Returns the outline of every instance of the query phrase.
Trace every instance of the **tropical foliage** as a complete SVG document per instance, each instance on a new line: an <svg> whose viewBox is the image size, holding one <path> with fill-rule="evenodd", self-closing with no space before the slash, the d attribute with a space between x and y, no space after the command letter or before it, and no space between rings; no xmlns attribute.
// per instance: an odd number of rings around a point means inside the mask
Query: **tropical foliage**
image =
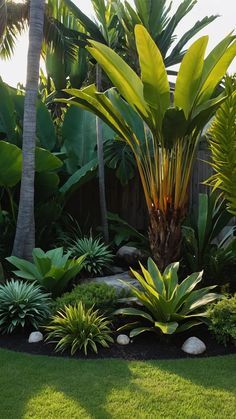
<svg viewBox="0 0 236 419"><path fill-rule="evenodd" d="M84 261L83 268L88 274L93 275L98 275L102 273L105 269L109 267L113 260L113 256L111 251L108 246L104 244L100 238L94 238L92 236L88 237L82 238L71 243L69 249L71 253L74 257L78 257L86 254L86 258Z"/></svg>
<svg viewBox="0 0 236 419"><path fill-rule="evenodd" d="M141 25L136 25L135 30L136 43L141 70L141 78L130 68L126 62L111 49L100 43L91 40L88 50L101 66L119 92L113 89L105 93L98 93L94 85L85 88L81 90L71 89L65 91L72 96L67 103L79 106L96 114L106 122L131 148L135 157L142 183L149 212L150 222L149 238L153 256L162 270L170 262L178 259L181 239L181 223L186 214L188 203L188 194L190 177L201 130L206 124L220 105L225 99L225 95L221 93L216 96L215 90L236 54L236 43L233 36L229 35L204 59L208 40L207 36L201 37L190 47L181 64L176 83L173 102L170 96L170 87L162 56L157 46L145 28ZM143 135L138 136L135 128L133 115L143 123Z"/></svg>
<svg viewBox="0 0 236 419"><path fill-rule="evenodd" d="M119 294L115 289L115 288L104 283L89 282L77 286L70 292L64 294L56 299L53 309L55 311L62 310L66 306L70 305L75 306L81 301L86 308L94 307L94 309L98 309L104 312L110 311L114 310L118 302Z"/></svg>
<svg viewBox="0 0 236 419"><path fill-rule="evenodd" d="M182 332L207 320L206 305L220 297L218 294L210 292L216 286L195 289L202 279L203 272L194 273L189 276L179 284L178 277L179 262L168 265L162 274L153 260L149 257L147 270L141 264L142 276L138 271L131 270L138 282L140 287L131 285L128 285L133 294L143 306L143 308L122 308L116 311L115 315L132 316L133 322L121 327L119 330L131 329L130 337L134 337L144 332L152 332L170 335L176 333Z"/></svg>
<svg viewBox="0 0 236 419"><path fill-rule="evenodd" d="M209 145L211 153L211 164L215 174L206 182L216 189L220 190L228 203L228 210L234 215L236 215L236 77L226 77L226 91L228 95L227 99L221 106L216 115L208 132Z"/></svg>
<svg viewBox="0 0 236 419"><path fill-rule="evenodd" d="M25 283L21 281L10 280L5 283L0 285L0 331L3 333L11 333L16 329L32 326L35 330L50 317L50 307L51 301L48 294L44 293L39 286L34 283L33 284Z"/></svg>
<svg viewBox="0 0 236 419"><path fill-rule="evenodd" d="M71 252L64 253L63 248L58 248L45 252L39 248L35 248L32 254L34 263L12 256L6 259L19 270L14 271L15 275L28 281L35 281L48 291L52 293L53 296L57 296L61 294L73 278L81 271L86 255L81 256L76 259L71 259Z"/></svg>
<svg viewBox="0 0 236 419"><path fill-rule="evenodd" d="M236 293L234 296L226 298L218 302L210 307L208 315L210 320L209 330L214 334L219 342L226 344L236 340Z"/></svg>
<svg viewBox="0 0 236 419"><path fill-rule="evenodd" d="M109 344L113 342L111 335L111 330L109 326L110 322L106 317L100 315L98 311L94 311L93 308L85 309L82 302L81 302L74 306L66 306L63 311L60 311L52 317L51 323L46 327L46 331L48 332L46 340L52 343L56 343L55 350L63 353L65 350L70 349L72 356L78 351L83 351L87 355L89 349L97 353L98 351L98 345L108 349Z"/></svg>
<svg viewBox="0 0 236 419"><path fill-rule="evenodd" d="M183 234L183 258L189 270L194 271L204 269L205 273L205 277L220 281L227 267L235 265L236 261L236 240L234 236L236 230L235 226L227 227L232 219L232 215L227 212L225 201L215 192L209 196L206 194L199 194L199 201L197 218L192 214L184 223L182 228ZM223 232L225 228L227 231Z"/></svg>

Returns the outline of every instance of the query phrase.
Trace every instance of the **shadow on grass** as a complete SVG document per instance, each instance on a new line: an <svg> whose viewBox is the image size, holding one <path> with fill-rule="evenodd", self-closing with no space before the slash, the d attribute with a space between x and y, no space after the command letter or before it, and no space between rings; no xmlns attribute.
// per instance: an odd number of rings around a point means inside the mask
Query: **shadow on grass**
<svg viewBox="0 0 236 419"><path fill-rule="evenodd" d="M124 413L126 402L130 402L131 395L136 394L136 402L138 407L140 393L148 407L148 398L151 394L151 401L155 404L155 397L163 378L163 373L166 373L166 380L171 384L172 380L182 378L198 386L224 390L228 392L234 392L236 387L234 368L236 357L232 356L206 359L187 359L183 360L130 362L119 360L74 360L62 358L54 358L43 356L36 356L0 350L0 418L5 419L30 417L29 411L39 408L34 405L40 406L45 403L45 410L50 412L50 416L43 416L44 409L31 416L39 419L58 418L75 418L109 419L117 417L115 411L111 413L108 409L108 401L115 397L114 403L124 404ZM69 417L67 407L63 414L63 403L73 403L73 411ZM144 381L149 379L151 384L147 387ZM54 394L52 401L49 397Z"/></svg>

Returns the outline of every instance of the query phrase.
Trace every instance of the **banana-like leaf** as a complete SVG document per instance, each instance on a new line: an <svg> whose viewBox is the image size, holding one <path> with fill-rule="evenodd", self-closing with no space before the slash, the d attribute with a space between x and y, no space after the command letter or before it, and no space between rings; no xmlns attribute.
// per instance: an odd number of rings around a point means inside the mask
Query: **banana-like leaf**
<svg viewBox="0 0 236 419"><path fill-rule="evenodd" d="M97 159L94 159L82 167L71 176L70 177L60 188L60 192L64 194L70 192L71 192L94 177L96 174L96 172L98 164Z"/></svg>
<svg viewBox="0 0 236 419"><path fill-rule="evenodd" d="M208 37L204 36L197 40L188 50L181 64L178 74L176 82L174 98L175 106L183 109L186 119L188 119L190 113L197 96L202 76L203 67L204 63L204 58L207 45L208 41Z"/></svg>
<svg viewBox="0 0 236 419"><path fill-rule="evenodd" d="M56 142L56 137L55 128L52 119L48 110L44 103L40 101L38 101L37 106L37 114L36 133L42 147L48 150L52 150L55 146Z"/></svg>
<svg viewBox="0 0 236 419"><path fill-rule="evenodd" d="M20 149L16 146L12 144L2 141L0 141L0 185L4 187L11 187L16 185L20 181L22 168L22 153Z"/></svg>
<svg viewBox="0 0 236 419"><path fill-rule="evenodd" d="M60 168L63 164L63 162L57 157L47 150L38 147L36 148L35 161L35 171L39 173L47 171L53 171Z"/></svg>
<svg viewBox="0 0 236 419"><path fill-rule="evenodd" d="M170 89L167 74L161 53L145 28L141 25L136 25L135 30L136 44L139 56L139 60L141 69L141 75L143 84L144 98L152 110L157 125L161 127L163 118L166 111L170 104Z"/></svg>
<svg viewBox="0 0 236 419"><path fill-rule="evenodd" d="M104 45L94 41L89 41L92 46L87 48L87 49L100 65L109 77L113 84L127 101L133 108L138 110L145 120L148 118L148 111L147 106L144 99L143 92L143 85L140 79L137 75L125 61L117 54L113 50L108 47Z"/></svg>
<svg viewBox="0 0 236 419"><path fill-rule="evenodd" d="M0 77L0 131L6 134L6 139L10 142L14 142L15 137L16 121L15 113L14 104L11 97L9 89L6 85L2 80Z"/></svg>

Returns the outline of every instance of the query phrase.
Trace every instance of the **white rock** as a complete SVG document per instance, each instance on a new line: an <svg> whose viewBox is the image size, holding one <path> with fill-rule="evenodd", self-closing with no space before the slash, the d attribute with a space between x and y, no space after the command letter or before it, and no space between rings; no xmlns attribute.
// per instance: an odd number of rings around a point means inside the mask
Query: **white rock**
<svg viewBox="0 0 236 419"><path fill-rule="evenodd" d="M130 339L127 335L121 334L119 335L118 335L117 339L117 343L120 345L128 345L130 343Z"/></svg>
<svg viewBox="0 0 236 419"><path fill-rule="evenodd" d="M37 331L33 332L29 335L29 337L28 342L31 343L35 343L39 342L43 340L43 336L41 332Z"/></svg>
<svg viewBox="0 0 236 419"><path fill-rule="evenodd" d="M182 349L185 353L193 355L195 355L201 354L206 351L206 347L205 343L198 338L196 337L189 337L184 343L182 347Z"/></svg>

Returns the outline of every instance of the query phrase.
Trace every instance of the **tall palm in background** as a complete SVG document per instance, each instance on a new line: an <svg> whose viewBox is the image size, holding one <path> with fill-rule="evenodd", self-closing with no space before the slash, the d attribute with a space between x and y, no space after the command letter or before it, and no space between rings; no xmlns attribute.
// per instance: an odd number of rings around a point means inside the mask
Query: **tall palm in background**
<svg viewBox="0 0 236 419"><path fill-rule="evenodd" d="M23 161L19 206L15 239L13 249L13 254L19 257L27 259L31 259L32 255L32 250L35 246L34 211L34 189L35 167L36 130L36 104L38 89L40 58L43 39L44 16L45 0L30 0L29 31L29 43L27 65L27 73L26 90L24 108L23 137L23 145L22 147Z"/></svg>

